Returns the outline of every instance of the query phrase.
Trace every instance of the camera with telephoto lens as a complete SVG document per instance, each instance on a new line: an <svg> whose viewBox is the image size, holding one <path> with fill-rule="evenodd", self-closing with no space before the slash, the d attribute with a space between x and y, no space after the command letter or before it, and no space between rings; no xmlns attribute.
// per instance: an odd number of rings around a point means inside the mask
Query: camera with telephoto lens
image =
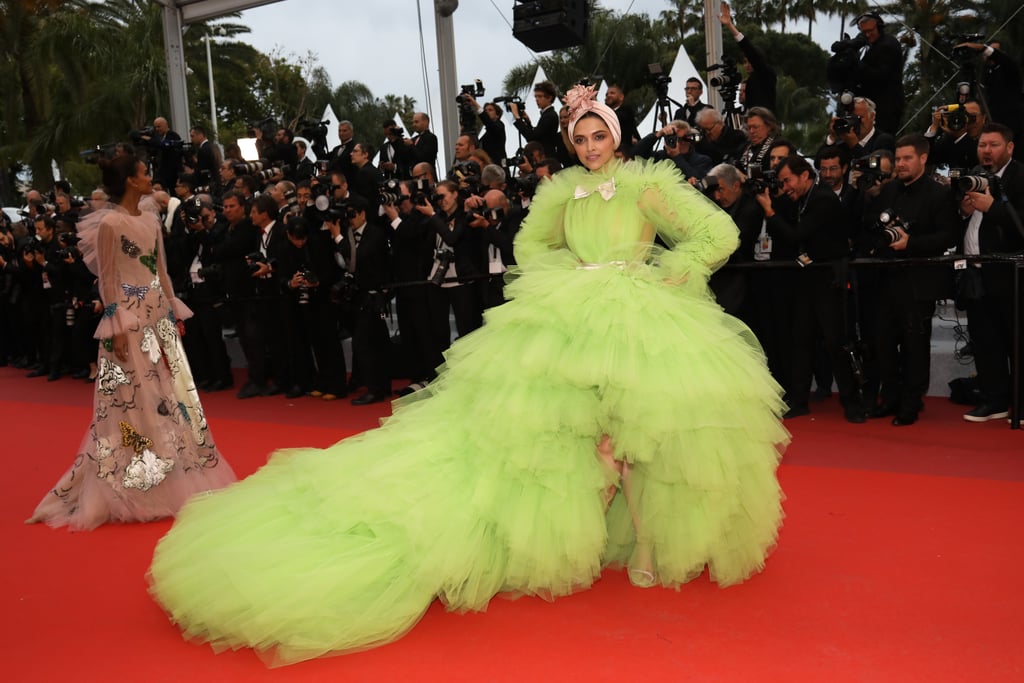
<svg viewBox="0 0 1024 683"><path fill-rule="evenodd" d="M897 241L901 238L900 229L905 233L909 233L909 227L908 223L904 221L891 209L886 209L880 212L876 225L877 236L878 238L877 245L881 247L888 246Z"/></svg>
<svg viewBox="0 0 1024 683"><path fill-rule="evenodd" d="M411 197L404 193L401 182L395 179L389 179L382 182L378 185L378 194L380 205L397 206L404 200Z"/></svg>
<svg viewBox="0 0 1024 683"><path fill-rule="evenodd" d="M505 103L506 104L514 104L520 106L524 103L518 95L507 95L493 98L493 102L497 104Z"/></svg>
<svg viewBox="0 0 1024 683"><path fill-rule="evenodd" d="M996 181L997 177L984 174L979 175L962 175L955 179L954 187L957 197L961 198L969 192L984 193Z"/></svg>
<svg viewBox="0 0 1024 683"><path fill-rule="evenodd" d="M751 164L748 168L748 175L745 184L754 194L761 194L767 189L772 194L778 193L782 188L782 184L777 175L775 169L765 169L759 164Z"/></svg>
<svg viewBox="0 0 1024 683"><path fill-rule="evenodd" d="M735 61L723 54L720 63L707 66L707 72L718 71L718 76L710 78L709 85L717 89L728 111L733 111L739 86L742 80Z"/></svg>
<svg viewBox="0 0 1024 683"><path fill-rule="evenodd" d="M435 259L438 264L437 268L432 277L429 279L430 283L438 286L442 285L447 275L447 272L454 260L455 254L451 248L445 247L435 250Z"/></svg>
<svg viewBox="0 0 1024 683"><path fill-rule="evenodd" d="M833 129L836 135L843 135L851 131L856 135L860 134L862 119L859 115L854 114L854 108L855 95L849 90L842 91L837 99L837 109Z"/></svg>
<svg viewBox="0 0 1024 683"><path fill-rule="evenodd" d="M664 136L665 146L668 147L674 147L678 144L679 136L674 133L669 135Z"/></svg>

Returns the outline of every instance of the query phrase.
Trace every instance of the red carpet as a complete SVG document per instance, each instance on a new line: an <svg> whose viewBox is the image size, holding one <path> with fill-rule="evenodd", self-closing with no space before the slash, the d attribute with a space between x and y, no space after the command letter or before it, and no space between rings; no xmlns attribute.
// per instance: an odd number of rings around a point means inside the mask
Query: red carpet
<svg viewBox="0 0 1024 683"><path fill-rule="evenodd" d="M185 642L146 593L144 575L154 546L171 522L106 527L84 534L21 524L70 462L90 417L91 387L67 379L52 383L0 368L0 410L5 422L0 527L3 624L0 676L11 681L302 681L594 681L815 682L1024 681L1024 656L1019 645L1024 598L1018 579L1024 559L1024 434L1009 430L1005 422L973 425L960 421L960 408L933 398L916 426L898 429L881 420L858 426L845 424L834 401L813 405L814 415L787 422L795 438L779 474L787 494L785 527L764 573L724 591L701 578L677 591L632 589L621 573L608 571L591 591L551 603L537 599L495 600L485 614L451 615L435 604L417 627L400 642L371 651L269 670L249 651L214 654L209 647ZM388 408L275 397L238 401L230 394L214 394L203 400L211 427L223 453L242 477L254 471L274 448L325 444L374 425Z"/></svg>

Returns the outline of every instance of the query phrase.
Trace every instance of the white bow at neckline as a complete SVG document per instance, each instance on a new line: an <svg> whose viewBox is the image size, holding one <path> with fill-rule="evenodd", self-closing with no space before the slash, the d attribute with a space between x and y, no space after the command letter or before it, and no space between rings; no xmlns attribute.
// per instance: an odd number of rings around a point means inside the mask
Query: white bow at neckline
<svg viewBox="0 0 1024 683"><path fill-rule="evenodd" d="M597 185L593 191L587 191L581 186L577 185L574 195L574 199L581 199L591 195L594 191L598 192L605 201L609 200L615 195L616 189L614 177Z"/></svg>

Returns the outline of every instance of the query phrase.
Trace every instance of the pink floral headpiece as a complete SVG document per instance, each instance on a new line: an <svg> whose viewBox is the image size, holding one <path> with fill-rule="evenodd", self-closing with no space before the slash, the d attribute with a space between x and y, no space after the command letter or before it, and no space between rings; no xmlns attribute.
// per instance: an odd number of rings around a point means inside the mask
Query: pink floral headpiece
<svg viewBox="0 0 1024 683"><path fill-rule="evenodd" d="M568 91L565 97L565 102L570 111L569 132L571 138L576 124L584 115L591 113L596 114L602 118L611 132L616 148L621 143L621 129L617 115L611 108L595 99L597 91L591 86L577 85Z"/></svg>

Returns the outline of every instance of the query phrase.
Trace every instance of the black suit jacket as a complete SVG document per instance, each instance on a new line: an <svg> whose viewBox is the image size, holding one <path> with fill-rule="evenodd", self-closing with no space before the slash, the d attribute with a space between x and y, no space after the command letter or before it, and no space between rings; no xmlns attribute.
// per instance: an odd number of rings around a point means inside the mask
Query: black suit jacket
<svg viewBox="0 0 1024 683"><path fill-rule="evenodd" d="M260 243L259 232L248 219L244 219L234 226L225 226L223 240L212 246L211 257L213 262L221 265L222 269L224 291L228 299L242 299L254 296L256 284L249 271L245 260L245 256L259 249Z"/></svg>
<svg viewBox="0 0 1024 683"><path fill-rule="evenodd" d="M345 143L340 144L330 151L328 168L329 172L338 171L342 172L350 183L352 182L355 168L351 160L351 153L356 143L354 138Z"/></svg>
<svg viewBox="0 0 1024 683"><path fill-rule="evenodd" d="M514 121L514 125L528 142L537 141L544 145L546 156L554 156L557 150L560 131L559 116L554 106L550 106L542 112L538 121L535 126L528 122L524 117Z"/></svg>
<svg viewBox="0 0 1024 683"><path fill-rule="evenodd" d="M767 229L773 240L773 260L777 260L775 255L794 256L805 253L815 261L835 260L848 255L847 228L840 201L831 189L815 185L806 196L794 205L785 196L772 202L776 214L767 220Z"/></svg>
<svg viewBox="0 0 1024 683"><path fill-rule="evenodd" d="M884 258L903 258L940 256L960 241L960 230L957 218L957 210L949 189L928 176L923 176L909 185L896 181L885 184L880 191L876 206L890 210L906 222L909 239L905 250L896 253L887 247L875 249L875 255ZM882 282L902 293L907 293L915 300L924 301L942 298L951 295L952 269L947 265L931 266L906 266L879 269Z"/></svg>
<svg viewBox="0 0 1024 683"><path fill-rule="evenodd" d="M990 190L995 198L993 205L983 216L979 231L979 245L981 254L1019 253L1024 250L1024 235L1020 234L1024 226L1017 227L1024 218L1024 164L1014 158L1006 168L994 192L990 185ZM999 264L998 266L982 266L983 280L987 291L1007 296L1012 292L1012 268Z"/></svg>
<svg viewBox="0 0 1024 683"><path fill-rule="evenodd" d="M393 282L390 247L388 237L388 229L373 221L367 221L356 247L356 264L354 278L362 296L372 291L380 291L384 285ZM346 230L340 246L341 253L347 258L351 252L351 243Z"/></svg>
<svg viewBox="0 0 1024 683"><path fill-rule="evenodd" d="M436 135L429 131L425 131L413 137L411 145L405 145L405 149L404 160L410 169L414 167L416 163L426 162L432 165L436 176L438 148L438 141Z"/></svg>
<svg viewBox="0 0 1024 683"><path fill-rule="evenodd" d="M504 123L501 119L493 120L483 111L480 111L479 117L483 125L483 132L479 140L480 146L490 157L493 163L501 165L502 160L506 158L506 132Z"/></svg>
<svg viewBox="0 0 1024 683"><path fill-rule="evenodd" d="M675 111L674 120L686 120L693 128L697 128L696 117L698 112L710 106L706 103L699 101L692 106L685 104L680 108Z"/></svg>
<svg viewBox="0 0 1024 683"><path fill-rule="evenodd" d="M897 38L884 33L865 53L858 64L857 75L858 85L855 89L856 94L870 98L877 106L877 126L885 130L898 130L905 104L903 86L903 55Z"/></svg>

